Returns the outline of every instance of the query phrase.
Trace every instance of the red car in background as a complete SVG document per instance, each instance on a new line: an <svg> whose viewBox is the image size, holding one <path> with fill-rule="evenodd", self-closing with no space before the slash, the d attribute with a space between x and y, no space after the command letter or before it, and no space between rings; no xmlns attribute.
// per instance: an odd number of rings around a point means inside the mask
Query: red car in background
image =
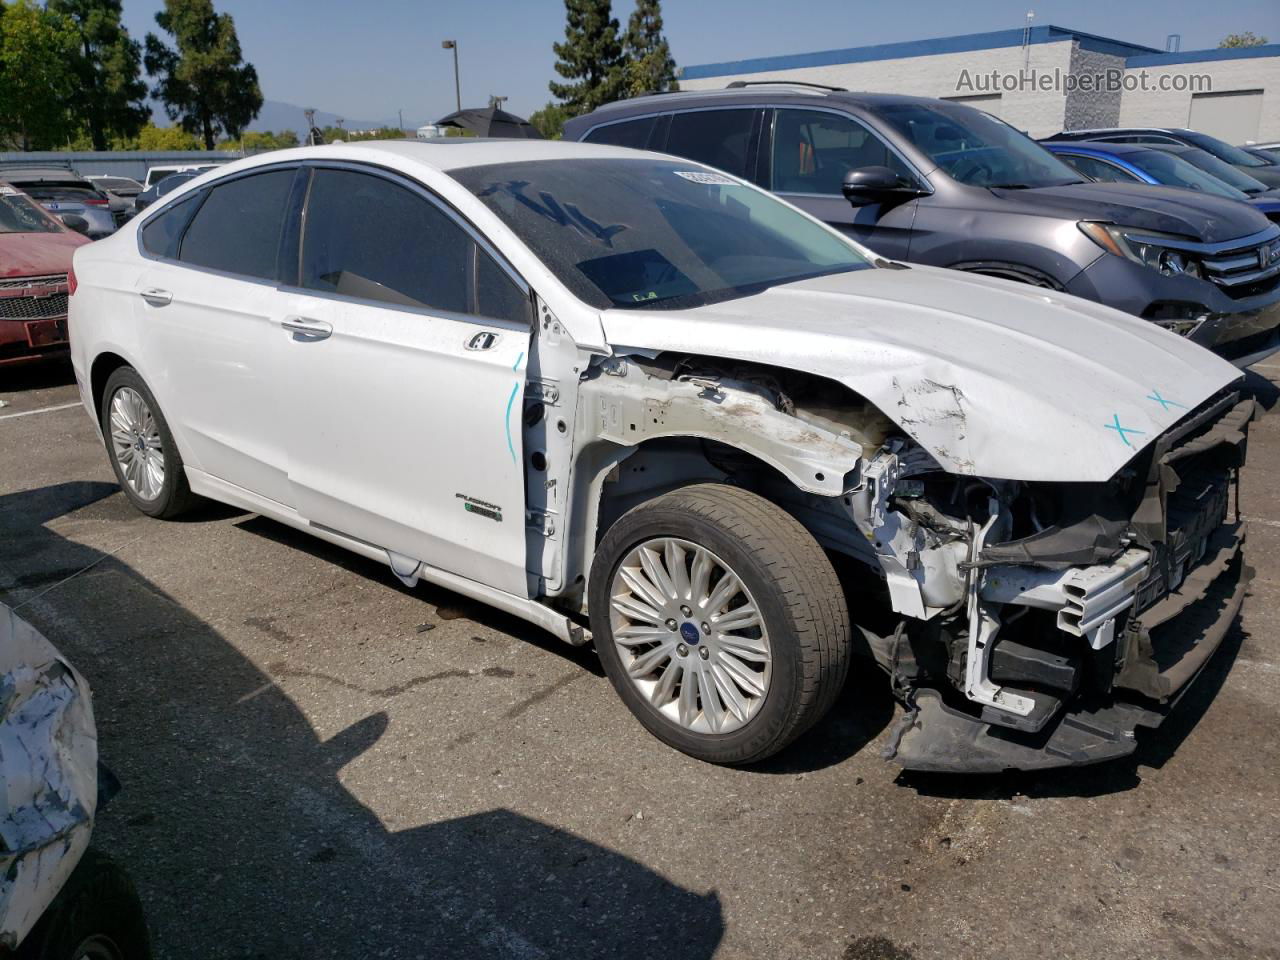
<svg viewBox="0 0 1280 960"><path fill-rule="evenodd" d="M90 241L43 210L23 193L4 183L0 183L0 367L68 355L67 315L72 254L75 248Z"/></svg>

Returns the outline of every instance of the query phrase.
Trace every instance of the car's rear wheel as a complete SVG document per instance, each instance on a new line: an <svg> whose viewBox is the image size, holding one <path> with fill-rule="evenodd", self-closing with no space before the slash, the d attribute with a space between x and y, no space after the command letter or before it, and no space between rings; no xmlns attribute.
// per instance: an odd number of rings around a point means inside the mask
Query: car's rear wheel
<svg viewBox="0 0 1280 960"><path fill-rule="evenodd" d="M101 412L103 433L112 467L126 495L137 509L150 516L162 518L174 517L186 510L193 499L178 449L164 417L151 392L135 369L125 366L113 371L105 385Z"/></svg>
<svg viewBox="0 0 1280 960"><path fill-rule="evenodd" d="M687 754L710 762L732 764L756 762L782 749L826 713L841 689L849 668L848 613L836 573L818 543L794 518L755 493L723 485L703 484L683 488L638 506L618 520L603 538L593 565L589 602L595 647L614 687L639 721L658 738Z"/></svg>

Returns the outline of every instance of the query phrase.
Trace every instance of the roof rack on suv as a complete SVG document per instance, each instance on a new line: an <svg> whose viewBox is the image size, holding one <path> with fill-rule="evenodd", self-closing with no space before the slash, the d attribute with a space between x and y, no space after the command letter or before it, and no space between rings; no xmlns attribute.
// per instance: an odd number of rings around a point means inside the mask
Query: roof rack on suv
<svg viewBox="0 0 1280 960"><path fill-rule="evenodd" d="M775 86L794 86L822 90L832 92L847 92L847 88L803 81L789 80L736 80L726 84L726 89L744 88L750 86L764 85Z"/></svg>

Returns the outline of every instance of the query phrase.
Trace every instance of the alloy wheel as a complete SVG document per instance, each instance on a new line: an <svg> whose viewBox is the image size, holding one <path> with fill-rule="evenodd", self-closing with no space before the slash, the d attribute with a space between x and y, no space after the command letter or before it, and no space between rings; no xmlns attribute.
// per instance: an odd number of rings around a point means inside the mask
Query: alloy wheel
<svg viewBox="0 0 1280 960"><path fill-rule="evenodd" d="M165 460L161 437L156 419L142 395L132 387L122 387L112 396L109 421L112 447L122 475L134 494L144 500L154 500L160 496L165 483Z"/></svg>

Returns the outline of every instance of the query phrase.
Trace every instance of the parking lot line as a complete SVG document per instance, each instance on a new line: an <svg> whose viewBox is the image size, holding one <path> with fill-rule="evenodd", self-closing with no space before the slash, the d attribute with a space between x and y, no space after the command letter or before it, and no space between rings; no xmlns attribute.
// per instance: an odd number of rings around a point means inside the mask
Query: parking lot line
<svg viewBox="0 0 1280 960"><path fill-rule="evenodd" d="M0 415L0 420L5 420L39 414L58 411L80 406L82 404L78 401L26 411Z"/></svg>

